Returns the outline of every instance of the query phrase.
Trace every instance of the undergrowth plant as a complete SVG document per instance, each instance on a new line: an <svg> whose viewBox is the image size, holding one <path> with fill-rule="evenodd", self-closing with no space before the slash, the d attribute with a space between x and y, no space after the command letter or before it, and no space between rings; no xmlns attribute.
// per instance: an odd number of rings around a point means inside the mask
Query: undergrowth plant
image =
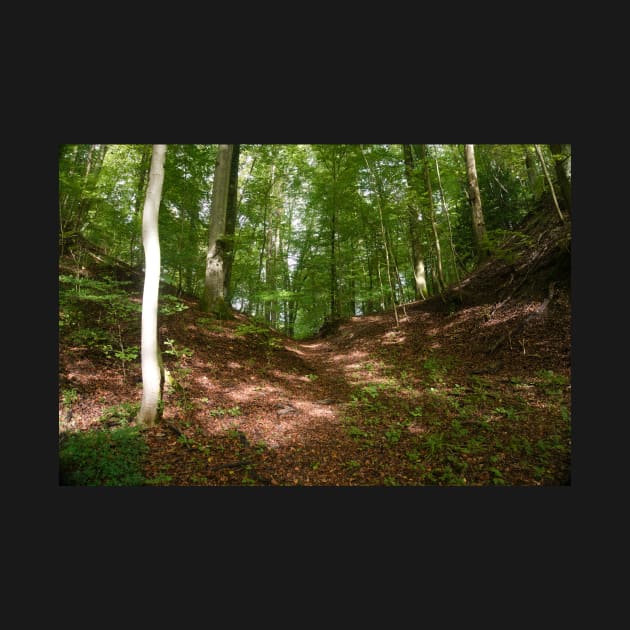
<svg viewBox="0 0 630 630"><path fill-rule="evenodd" d="M143 485L145 480L142 468L142 458L149 449L137 427L123 427L110 431L98 430L68 434L60 446L59 459L60 485L67 486L136 486Z"/></svg>

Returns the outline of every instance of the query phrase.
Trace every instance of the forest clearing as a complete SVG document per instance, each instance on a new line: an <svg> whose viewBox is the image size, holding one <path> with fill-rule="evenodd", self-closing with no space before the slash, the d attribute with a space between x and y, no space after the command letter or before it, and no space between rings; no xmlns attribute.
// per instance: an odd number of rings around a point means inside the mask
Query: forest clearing
<svg viewBox="0 0 630 630"><path fill-rule="evenodd" d="M153 145L61 145L60 152L59 319L59 452L61 485L108 486L546 486L571 484L571 252L570 145L323 145Z"/></svg>

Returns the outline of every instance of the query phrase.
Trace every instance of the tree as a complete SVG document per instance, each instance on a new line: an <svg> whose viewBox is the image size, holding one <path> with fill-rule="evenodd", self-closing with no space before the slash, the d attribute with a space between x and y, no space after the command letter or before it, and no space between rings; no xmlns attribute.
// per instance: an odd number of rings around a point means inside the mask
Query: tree
<svg viewBox="0 0 630 630"><path fill-rule="evenodd" d="M140 204L146 190L146 177L149 170L148 166L151 155L150 146L148 145L142 148L141 159L139 165L137 187L135 201L133 210L135 216L140 215ZM134 258L135 244L137 236L137 231L133 229L129 246L129 262L132 267L134 264Z"/></svg>
<svg viewBox="0 0 630 630"><path fill-rule="evenodd" d="M240 151L240 144L235 144L233 147L230 169L230 176L226 212L225 239L224 272L224 290L225 298L229 303L230 299L230 284L232 267L234 259L234 240L238 209L238 178Z"/></svg>
<svg viewBox="0 0 630 630"><path fill-rule="evenodd" d="M97 195L97 187L101 170L108 148L107 144L94 144L92 145L75 145L71 154L67 156L68 147L73 145L61 145L59 152L60 167L59 208L60 215L59 228L59 248L62 253L66 239L82 234L89 219L89 212Z"/></svg>
<svg viewBox="0 0 630 630"><path fill-rule="evenodd" d="M437 276L439 291L442 292L446 285L444 277L440 242L437 229L431 182L431 176L429 162L428 145L417 145L421 159L423 163L423 168L425 183L425 189L428 201L428 214L431 224L433 233L436 256Z"/></svg>
<svg viewBox="0 0 630 630"><path fill-rule="evenodd" d="M542 190L540 181L540 177L536 169L536 163L535 158L531 151L531 145L523 145L524 147L526 168L530 191L535 200L539 200Z"/></svg>
<svg viewBox="0 0 630 630"><path fill-rule="evenodd" d="M222 145L184 144L167 146L159 217L161 280L198 299L219 316L229 316L232 305L241 312L300 338L314 334L325 321L376 312L429 296L471 269L501 242L537 204L535 193L549 190L551 178L563 213L570 185L570 145L541 145L545 162L537 162L535 145L401 145L397 144L347 145ZM59 204L62 242L79 265L88 254L78 246L85 240L97 246L104 257L129 263L137 269L142 261L141 224L153 145L84 145L61 145L59 149ZM71 234L79 232L81 242L69 240ZM231 160L226 158L227 147L232 146ZM483 211L479 192L483 189Z"/></svg>
<svg viewBox="0 0 630 630"><path fill-rule="evenodd" d="M465 155L468 184L469 188L468 193L472 211L472 219L473 233L477 256L477 264L481 263L488 257L489 253L487 237L482 207L475 160L474 145L470 144L465 144Z"/></svg>
<svg viewBox="0 0 630 630"><path fill-rule="evenodd" d="M540 161L545 177L547 180L551 193L555 208L561 221L564 222L564 217L561 211L554 188L553 183L545 162L544 156L541 149L540 145L536 144L534 146Z"/></svg>
<svg viewBox="0 0 630 630"><path fill-rule="evenodd" d="M414 172L414 163L411 145L407 144L403 144L405 171L409 196L408 207L409 232L412 255L412 261L414 280L414 284L416 299L420 298L425 299L427 292L427 287L424 258L422 249L421 236L422 226L419 217L419 212L413 197L417 198L417 190Z"/></svg>
<svg viewBox="0 0 630 630"><path fill-rule="evenodd" d="M141 360L143 391L141 407L136 420L140 426L153 426L158 419L160 411L162 372L158 338L157 320L160 273L160 247L158 229L158 219L164 176L164 164L167 145L155 144L153 148L150 170L149 182L144 205L142 224L143 247L145 254L145 274L142 307Z"/></svg>
<svg viewBox="0 0 630 630"><path fill-rule="evenodd" d="M230 315L230 308L225 298L224 271L226 215L229 189L231 160L234 145L226 144L220 144L218 152L213 183L210 220L204 288L204 293L200 303L201 310L213 313L219 317L225 318Z"/></svg>
<svg viewBox="0 0 630 630"><path fill-rule="evenodd" d="M566 209L570 215L572 202L571 179L571 144L550 144L549 147L553 155L557 180L561 195Z"/></svg>

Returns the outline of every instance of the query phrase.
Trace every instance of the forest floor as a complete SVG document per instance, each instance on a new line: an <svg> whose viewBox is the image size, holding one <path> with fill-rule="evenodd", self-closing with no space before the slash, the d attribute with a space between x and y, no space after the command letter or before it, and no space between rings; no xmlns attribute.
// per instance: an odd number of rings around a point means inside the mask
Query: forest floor
<svg viewBox="0 0 630 630"><path fill-rule="evenodd" d="M510 255L489 261L449 293L398 307L398 323L392 312L340 320L327 334L296 342L238 313L232 320L217 320L198 310L197 301L184 297L170 299L171 310L159 318L164 363L173 381L165 387L162 423L141 432L148 448L142 455L143 484L165 486L261 486L570 485L571 453L571 315L567 228L546 226L534 247L530 241L511 245ZM76 327L62 326L59 341L59 423L64 439L73 432L111 431L132 422L141 398L140 359L123 351L140 343L138 312L108 322L121 350L118 355L94 333L78 335ZM81 303L85 322L104 318L103 304L94 300ZM66 260L60 272L68 278L79 270ZM130 290L130 299L139 306L142 298L137 286ZM102 270L89 267L83 272L95 279Z"/></svg>

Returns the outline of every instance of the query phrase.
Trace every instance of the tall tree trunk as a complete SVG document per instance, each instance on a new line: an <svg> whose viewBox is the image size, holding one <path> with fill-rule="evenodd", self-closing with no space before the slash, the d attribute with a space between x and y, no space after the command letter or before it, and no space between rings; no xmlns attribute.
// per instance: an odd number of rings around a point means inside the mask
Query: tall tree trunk
<svg viewBox="0 0 630 630"><path fill-rule="evenodd" d="M157 329L158 298L160 277L160 249L158 229L158 216L164 178L164 163L167 145L153 145L149 183L144 206L142 224L143 245L145 254L145 275L142 308L141 359L143 390L141 407L137 419L138 424L144 426L153 426L159 418L161 394L161 363Z"/></svg>
<svg viewBox="0 0 630 630"><path fill-rule="evenodd" d="M104 159L108 149L108 145L104 144L102 145L92 145L89 150L84 178L83 192L77 206L76 212L72 223L71 230L79 233L84 229L87 217L94 202L94 197L93 193L97 185Z"/></svg>
<svg viewBox="0 0 630 630"><path fill-rule="evenodd" d="M230 175L227 204L225 232L224 283L224 289L226 300L229 304L231 296L230 280L235 251L235 246L234 239L238 208L238 179L240 148L240 144L234 144L230 168Z"/></svg>
<svg viewBox="0 0 630 630"><path fill-rule="evenodd" d="M265 212L266 219L265 223L266 227L264 234L265 243L264 248L266 297L264 301L265 321L268 325L275 327L278 321L279 303L275 295L278 283L278 275L277 268L280 255L280 230L281 218L283 210L281 200L281 190L282 178L276 166L272 163L271 170L271 183L267 201L268 208Z"/></svg>
<svg viewBox="0 0 630 630"><path fill-rule="evenodd" d="M209 240L206 262L204 293L200 303L201 310L212 313L221 318L225 318L230 316L229 304L225 301L224 276L224 264L226 213L229 186L231 159L234 145L222 144L219 146L213 185L210 215Z"/></svg>
<svg viewBox="0 0 630 630"><path fill-rule="evenodd" d="M530 190L535 200L538 200L542 191L539 174L536 169L536 163L533 155L531 151L531 145L523 145L525 153L525 162L529 185Z"/></svg>
<svg viewBox="0 0 630 630"><path fill-rule="evenodd" d="M385 256L387 274L394 315L397 328L399 325L399 318L398 314L395 289L392 279L389 250L387 242L386 233L383 216L382 203L382 186L379 179L372 169L363 150L363 145L360 145L360 149L368 170L368 172L375 182L377 205L379 216L382 240Z"/></svg>
<svg viewBox="0 0 630 630"><path fill-rule="evenodd" d="M337 273L336 250L336 209L333 202L331 221L331 233L330 246L331 250L330 267L330 318L332 322L337 318L338 314L337 289Z"/></svg>
<svg viewBox="0 0 630 630"><path fill-rule="evenodd" d="M138 174L138 183L136 193L134 208L134 217L141 215L141 204L146 191L147 177L149 162L151 158L151 146L145 145L142 150ZM130 249L129 253L130 261L130 265L134 267L134 255L137 230L132 230L130 242Z"/></svg>
<svg viewBox="0 0 630 630"><path fill-rule="evenodd" d="M549 146L553 155L557 179L564 205L568 213L571 213L572 200L571 179L571 144L550 144Z"/></svg>
<svg viewBox="0 0 630 630"><path fill-rule="evenodd" d="M79 145L84 148L81 152L78 145L74 150L74 167L69 169L68 173L81 180L70 188L60 201L60 218L59 231L60 251L64 250L65 240L81 233L94 200L94 193L102 165L109 145Z"/></svg>
<svg viewBox="0 0 630 630"><path fill-rule="evenodd" d="M428 198L429 217L431 222L436 254L437 274L438 285L440 293L444 290L446 284L444 276L440 243L437 228L433 198L429 160L429 153L427 145L418 145L423 163L425 186Z"/></svg>
<svg viewBox="0 0 630 630"><path fill-rule="evenodd" d="M550 188L551 193L555 208L562 223L565 220L559 205L552 180L546 165L543 153L539 145L535 144L534 146L543 170L546 179Z"/></svg>
<svg viewBox="0 0 630 630"><path fill-rule="evenodd" d="M436 171L440 193L440 197L442 206L447 219L447 223L449 232L449 238L450 248L452 256L453 266L458 284L460 283L460 279L458 269L456 255L454 247L452 231L449 212L445 197L444 191L442 185L437 154L435 158Z"/></svg>
<svg viewBox="0 0 630 630"><path fill-rule="evenodd" d="M474 145L470 144L465 144L465 154L469 193L469 200L471 204L473 233L477 256L477 262L480 263L487 259L489 255L489 251L486 231L483 213L475 160Z"/></svg>
<svg viewBox="0 0 630 630"><path fill-rule="evenodd" d="M416 299L425 299L427 295L427 287L426 272L421 240L421 225L418 217L419 213L416 205L413 200L414 192L416 193L413 157L410 144L402 144L403 151L408 192L408 210L409 230L414 280L414 289Z"/></svg>
<svg viewBox="0 0 630 630"><path fill-rule="evenodd" d="M332 155L332 197L331 220L331 233L330 246L331 250L330 265L330 320L333 321L339 317L337 298L337 272L336 249L337 214L336 203L337 173L337 156L335 151Z"/></svg>

